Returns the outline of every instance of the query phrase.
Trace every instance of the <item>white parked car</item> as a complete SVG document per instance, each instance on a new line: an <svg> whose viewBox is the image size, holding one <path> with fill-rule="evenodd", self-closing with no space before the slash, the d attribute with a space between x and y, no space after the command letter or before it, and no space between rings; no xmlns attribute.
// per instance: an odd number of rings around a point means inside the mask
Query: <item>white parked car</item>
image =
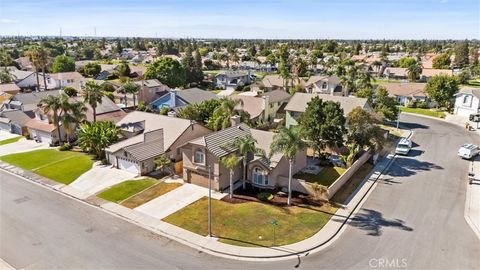
<svg viewBox="0 0 480 270"><path fill-rule="evenodd" d="M404 155L408 155L408 154L412 147L412 141L406 138L402 138L399 143L398 143L396 148L395 151L396 154Z"/></svg>
<svg viewBox="0 0 480 270"><path fill-rule="evenodd" d="M480 153L480 150L478 146L473 144L463 144L458 151L458 156L459 156L465 159L470 159L474 157Z"/></svg>

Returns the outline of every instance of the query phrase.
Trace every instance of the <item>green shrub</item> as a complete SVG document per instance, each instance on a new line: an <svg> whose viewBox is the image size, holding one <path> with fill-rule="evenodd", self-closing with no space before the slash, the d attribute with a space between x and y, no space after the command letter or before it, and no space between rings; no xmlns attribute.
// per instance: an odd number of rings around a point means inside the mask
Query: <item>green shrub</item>
<svg viewBox="0 0 480 270"><path fill-rule="evenodd" d="M418 101L416 104L416 106L417 108L428 109L428 105L427 102L422 101Z"/></svg>
<svg viewBox="0 0 480 270"><path fill-rule="evenodd" d="M59 148L60 151L67 151L72 149L72 145L70 143L66 143L61 146Z"/></svg>
<svg viewBox="0 0 480 270"><path fill-rule="evenodd" d="M271 193L267 192L262 192L257 195L257 198L262 201L271 201L274 197Z"/></svg>

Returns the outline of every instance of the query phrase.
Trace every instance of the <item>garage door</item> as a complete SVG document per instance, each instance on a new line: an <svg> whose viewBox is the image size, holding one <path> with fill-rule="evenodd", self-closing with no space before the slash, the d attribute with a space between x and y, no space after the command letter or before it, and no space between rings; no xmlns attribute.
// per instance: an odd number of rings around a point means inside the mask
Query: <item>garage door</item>
<svg viewBox="0 0 480 270"><path fill-rule="evenodd" d="M208 187L208 176L206 175L202 175L194 172L190 172L189 177L189 181L187 182L194 184L205 187Z"/></svg>
<svg viewBox="0 0 480 270"><path fill-rule="evenodd" d="M135 163L127 160L121 159L119 157L118 162L118 167L123 170L125 170L132 173L136 174L140 174L139 173L138 165Z"/></svg>
<svg viewBox="0 0 480 270"><path fill-rule="evenodd" d="M50 134L45 133L37 132L37 138L40 142L45 143L51 144L52 142L52 138Z"/></svg>
<svg viewBox="0 0 480 270"><path fill-rule="evenodd" d="M470 114L475 113L474 110L472 110L460 107L457 107L457 109L456 114L461 116L468 117Z"/></svg>

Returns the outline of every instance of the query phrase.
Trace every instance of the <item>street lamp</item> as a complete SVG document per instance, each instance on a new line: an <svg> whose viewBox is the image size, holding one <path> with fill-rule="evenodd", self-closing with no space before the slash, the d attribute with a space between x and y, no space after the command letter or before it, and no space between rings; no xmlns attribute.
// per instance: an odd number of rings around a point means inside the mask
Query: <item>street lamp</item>
<svg viewBox="0 0 480 270"><path fill-rule="evenodd" d="M211 237L212 237L211 226L211 188L211 166L209 165L207 165L208 171L208 236ZM199 167L197 166L196 165L195 170L199 170Z"/></svg>

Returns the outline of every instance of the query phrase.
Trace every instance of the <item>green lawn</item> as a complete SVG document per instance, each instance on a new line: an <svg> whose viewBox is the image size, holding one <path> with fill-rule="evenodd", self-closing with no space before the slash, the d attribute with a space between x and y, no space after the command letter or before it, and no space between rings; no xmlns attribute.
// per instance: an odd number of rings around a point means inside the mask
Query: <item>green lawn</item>
<svg viewBox="0 0 480 270"><path fill-rule="evenodd" d="M480 88L480 81L478 80L469 80L467 85L464 85L470 87Z"/></svg>
<svg viewBox="0 0 480 270"><path fill-rule="evenodd" d="M315 182L326 187L328 187L340 177L346 170L346 168L338 167L324 167L318 174L304 173L298 173L293 177L295 178L304 180L308 182Z"/></svg>
<svg viewBox="0 0 480 270"><path fill-rule="evenodd" d="M279 207L263 203L251 202L233 204L222 201L212 200L212 233L221 239L219 241L230 244L242 246L276 246L294 243L309 238L317 232L326 224L337 209L329 205L315 208L311 206L307 207L296 206L288 207ZM207 235L207 198L204 197L175 213L163 219L164 221L201 235ZM280 224L276 227L275 240L273 244L273 228L271 224L272 220L276 220Z"/></svg>
<svg viewBox="0 0 480 270"><path fill-rule="evenodd" d="M404 107L400 107L400 108L402 112L418 114L423 115L440 118L445 118L445 113L442 111L436 111L431 109L413 108Z"/></svg>
<svg viewBox="0 0 480 270"><path fill-rule="evenodd" d="M7 155L0 157L0 160L4 161L18 167L35 172L35 173L61 183L68 184L72 182L82 174L91 169L93 162L91 156L80 152L66 151L59 151L55 149L46 149L44 150L39 150L28 152Z"/></svg>
<svg viewBox="0 0 480 270"><path fill-rule="evenodd" d="M128 180L113 186L98 194L97 196L103 199L113 202L117 203L126 199L136 194L157 183L158 181L149 177L148 179L136 180Z"/></svg>
<svg viewBox="0 0 480 270"><path fill-rule="evenodd" d="M7 139L0 141L0 145L4 145L16 142L25 137L21 136L18 136L16 137L15 137Z"/></svg>

